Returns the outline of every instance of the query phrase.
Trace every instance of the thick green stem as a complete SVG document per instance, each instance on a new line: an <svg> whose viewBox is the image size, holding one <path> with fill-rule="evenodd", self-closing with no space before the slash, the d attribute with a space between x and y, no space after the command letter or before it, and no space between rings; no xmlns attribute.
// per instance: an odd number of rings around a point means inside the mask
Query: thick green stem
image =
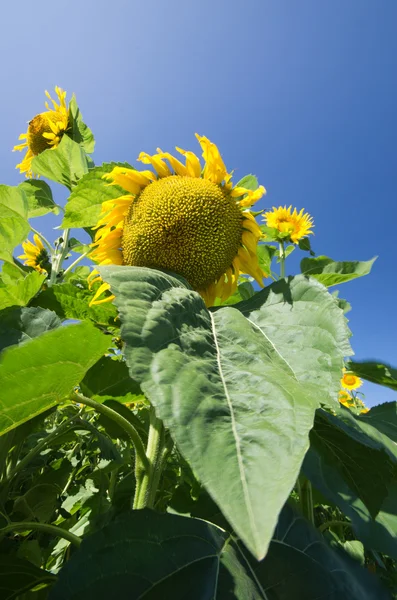
<svg viewBox="0 0 397 600"><path fill-rule="evenodd" d="M301 476L299 479L299 483L300 499L301 510L306 519L314 525L314 511L311 482L305 477Z"/></svg>
<svg viewBox="0 0 397 600"><path fill-rule="evenodd" d="M143 470L147 472L150 470L150 463L145 453L145 450L141 438L133 425L126 419L117 412L109 407L94 400L86 397L79 393L74 392L71 398L74 402L80 403L88 406L114 421L127 432L130 437L135 448L137 461L139 460L142 465Z"/></svg>
<svg viewBox="0 0 397 600"><path fill-rule="evenodd" d="M89 254L90 254L91 250L89 250L78 257L73 263L69 265L65 271L63 273L63 278L68 273L82 260Z"/></svg>
<svg viewBox="0 0 397 600"><path fill-rule="evenodd" d="M134 510L146 507L153 508L159 481L163 464L164 430L162 421L156 417L154 407L150 408L150 426L146 454L150 467L146 472L142 472L140 465L136 463L136 488L133 506Z"/></svg>
<svg viewBox="0 0 397 600"><path fill-rule="evenodd" d="M63 262L69 250L68 246L70 230L68 228L63 231L61 246L57 248L53 255L52 262L51 274L50 279L48 283L49 286L53 285L56 281L58 275L62 267Z"/></svg>
<svg viewBox="0 0 397 600"><path fill-rule="evenodd" d="M285 277L285 253L284 242L282 241L283 242L279 242L279 248L280 268L280 279L286 278Z"/></svg>
<svg viewBox="0 0 397 600"><path fill-rule="evenodd" d="M33 530L37 531L65 539L78 547L80 546L82 539L71 532L54 525L46 524L35 522L24 522L19 522L11 523L0 530L0 537L8 533L19 531L26 531Z"/></svg>

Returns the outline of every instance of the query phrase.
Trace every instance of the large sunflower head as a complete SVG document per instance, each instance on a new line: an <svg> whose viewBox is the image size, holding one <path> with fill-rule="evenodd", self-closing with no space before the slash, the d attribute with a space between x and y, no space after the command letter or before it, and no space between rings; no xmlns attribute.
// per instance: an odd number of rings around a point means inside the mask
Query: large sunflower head
<svg viewBox="0 0 397 600"><path fill-rule="evenodd" d="M34 242L27 240L23 243L22 242L22 247L25 253L17 257L23 259L25 265L32 267L36 270L41 273L49 272L50 268L49 255L40 238L36 233L33 237Z"/></svg>
<svg viewBox="0 0 397 600"><path fill-rule="evenodd" d="M27 132L20 135L18 140L25 140L21 144L14 146L13 151L20 151L27 150L23 159L15 168L19 168L21 173L25 173L27 177L32 177L31 164L33 158L45 150L51 148L56 148L68 127L69 116L66 101L66 92L56 86L55 91L58 98L59 104L51 98L47 90L45 93L47 97L52 103L52 108L46 100L45 104L47 111L36 115L28 124Z"/></svg>
<svg viewBox="0 0 397 600"><path fill-rule="evenodd" d="M235 291L240 273L253 277L262 288L265 274L258 265L256 250L262 232L249 209L266 192L262 185L254 191L233 184L217 147L205 137L195 134L203 151L204 167L193 152L175 148L185 159L184 163L170 154L157 149L157 154L151 155L142 152L137 160L151 166L153 170L138 171L117 166L105 177L112 183L120 186L128 193L118 199L104 201L91 256L99 264L110 264L142 266L172 271L184 277L202 296L208 306L213 305L216 298L224 301ZM97 291L92 303L101 302L98 298L108 286L104 283Z"/></svg>
<svg viewBox="0 0 397 600"><path fill-rule="evenodd" d="M277 208L273 207L272 211L266 212L265 217L266 224L267 226L276 230L280 233L280 241L286 240L296 244L303 238L312 233L313 221L312 217L308 213L304 213L304 208L298 213L296 207L292 212L292 207L281 206Z"/></svg>

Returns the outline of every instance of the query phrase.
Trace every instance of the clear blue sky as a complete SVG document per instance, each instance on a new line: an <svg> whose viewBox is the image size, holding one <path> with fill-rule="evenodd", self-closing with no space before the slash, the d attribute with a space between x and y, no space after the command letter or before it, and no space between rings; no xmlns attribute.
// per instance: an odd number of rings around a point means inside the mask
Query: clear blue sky
<svg viewBox="0 0 397 600"><path fill-rule="evenodd" d="M0 97L1 142L0 182L15 186L21 179L14 167L20 156L10 151L30 118L43 110L44 89L51 90L56 84L75 94L86 121L92 127L97 139L95 163L112 160L133 162L140 151L172 150L175 145L196 150L195 131L218 143L228 167L235 169L237 177L253 171L269 191L261 207L283 204L306 208L315 218L315 236L312 241L315 251L340 260L364 260L380 255L371 275L340 287L340 294L351 302L354 310L348 315L353 333L352 343L357 359L378 358L397 364L396 339L397 327L396 296L397 150L397 0L208 0L128 1L76 0L65 2L23 0L3 3L0 43L2 93ZM397 398L394 392L365 383L368 404ZM48 220L44 231L51 236Z"/></svg>

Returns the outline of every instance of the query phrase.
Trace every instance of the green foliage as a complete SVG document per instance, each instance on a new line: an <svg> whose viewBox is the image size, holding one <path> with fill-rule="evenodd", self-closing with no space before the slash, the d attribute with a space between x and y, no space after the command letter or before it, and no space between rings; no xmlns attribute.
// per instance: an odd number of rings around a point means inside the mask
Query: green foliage
<svg viewBox="0 0 397 600"><path fill-rule="evenodd" d="M10 252L19 244L25 240L28 235L30 230L30 226L27 220L29 207L26 195L20 188L3 185L0 185L0 208L1 212L0 227L0 260L4 260L3 254L10 256Z"/></svg>
<svg viewBox="0 0 397 600"><path fill-rule="evenodd" d="M94 153L95 143L94 136L90 128L83 122L83 118L77 103L74 93L69 104L69 118L71 131L69 134L72 139L83 147L84 151L89 154Z"/></svg>
<svg viewBox="0 0 397 600"><path fill-rule="evenodd" d="M54 312L39 307L23 308L10 308L0 312L0 351L6 347L24 342L36 337L50 330L55 329L60 326L61 322Z"/></svg>
<svg viewBox="0 0 397 600"><path fill-rule="evenodd" d="M2 392L0 403L0 433L6 432L63 400L81 380L88 369L102 356L109 344L108 339L88 323L59 328L43 334L27 343L4 351L1 357L0 368L0 388Z"/></svg>
<svg viewBox="0 0 397 600"><path fill-rule="evenodd" d="M326 256L319 256L314 258L304 258L301 262L301 272L306 275L313 277L328 287L347 282L353 279L369 274L376 259L376 257L368 261L337 262Z"/></svg>
<svg viewBox="0 0 397 600"><path fill-rule="evenodd" d="M0 593L2 600L13 600L21 597L22 594L40 585L53 583L56 579L54 575L39 568L27 560L12 556L2 554L0 557Z"/></svg>
<svg viewBox="0 0 397 600"><path fill-rule="evenodd" d="M98 221L102 203L107 200L116 198L126 194L124 190L118 186L111 185L103 179L103 175L109 173L116 166L132 168L128 163L106 163L92 169L78 182L69 198L65 208L65 214L62 225L64 227L91 227L96 225Z"/></svg>
<svg viewBox="0 0 397 600"><path fill-rule="evenodd" d="M19 185L17 189L21 190L25 194L28 205L28 218L40 217L52 211L55 215L59 213L59 208L54 202L51 189L47 183L43 181L35 179L29 179Z"/></svg>
<svg viewBox="0 0 397 600"><path fill-rule="evenodd" d="M32 169L34 173L45 177L66 186L70 190L84 174L88 172L89 162L83 149L79 144L66 135L64 135L60 143L56 148L47 149L32 160Z"/></svg>
<svg viewBox="0 0 397 600"><path fill-rule="evenodd" d="M140 388L139 384L130 377L126 363L120 360L116 357L104 356L95 365L88 370L80 385L83 392L86 396L91 397L100 402L104 402L107 400L116 400L126 403L141 401L144 397Z"/></svg>
<svg viewBox="0 0 397 600"><path fill-rule="evenodd" d="M6 285L0 281L0 310L13 306L26 306L29 302L39 291L45 279L45 274L41 274L36 271L31 271L25 277L15 280L15 283Z"/></svg>
<svg viewBox="0 0 397 600"><path fill-rule="evenodd" d="M362 362L350 361L347 367L360 377L373 383L375 383L397 390L397 369L383 363L368 361Z"/></svg>

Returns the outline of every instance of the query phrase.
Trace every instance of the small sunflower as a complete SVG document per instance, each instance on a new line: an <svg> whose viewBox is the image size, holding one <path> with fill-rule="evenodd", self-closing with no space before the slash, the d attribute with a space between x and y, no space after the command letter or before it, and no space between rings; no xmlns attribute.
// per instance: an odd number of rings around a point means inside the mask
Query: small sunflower
<svg viewBox="0 0 397 600"><path fill-rule="evenodd" d="M37 115L29 122L27 132L20 135L18 140L25 140L22 144L16 145L12 151L22 151L26 149L26 153L21 163L15 167L20 169L20 173L25 173L27 177L32 177L31 163L33 158L45 150L50 148L55 149L59 144L63 135L68 128L69 114L66 102L66 92L56 86L55 91L59 101L59 104L52 99L48 91L45 91L46 96L52 103L54 107L50 107L46 100L45 104L47 111Z"/></svg>
<svg viewBox="0 0 397 600"><path fill-rule="evenodd" d="M357 376L353 373L344 369L343 372L343 376L341 380L341 384L344 389L349 390L353 390L357 389L362 386L362 380Z"/></svg>
<svg viewBox="0 0 397 600"><path fill-rule="evenodd" d="M265 274L259 267L256 250L262 232L249 208L266 193L263 185L254 191L232 184L232 175L228 173L217 146L204 137L196 134L205 163L202 169L199 158L192 152L175 148L185 159L184 163L169 153L157 149L157 154L153 155L141 152L137 160L155 169L141 171L120 167L116 167L104 177L125 190L127 194L103 203L91 256L100 265L109 264L143 266L172 271L184 277L195 290L199 292L208 306L214 305L215 299L226 300L236 289L240 273L249 274L262 287ZM109 286L103 283L96 292L91 304L106 302L114 297L98 299ZM91 275L91 282L100 280L95 270Z"/></svg>
<svg viewBox="0 0 397 600"><path fill-rule="evenodd" d="M304 213L304 208L298 213L296 207L292 212L292 205L289 208L280 206L279 208L273 207L272 211L266 212L264 218L268 227L276 229L283 236L280 236L280 241L290 238L289 239L292 243L297 244L299 240L314 232L310 229L314 226L312 217L308 213Z"/></svg>
<svg viewBox="0 0 397 600"><path fill-rule="evenodd" d="M50 268L49 255L40 238L37 234L34 234L33 239L34 239L34 243L28 240L21 245L25 253L17 257L20 259L24 259L24 264L28 266L32 267L36 270L41 273L47 273Z"/></svg>
<svg viewBox="0 0 397 600"><path fill-rule="evenodd" d="M339 402L343 405L348 408L354 407L354 401L352 396L345 390L341 390L339 393Z"/></svg>

